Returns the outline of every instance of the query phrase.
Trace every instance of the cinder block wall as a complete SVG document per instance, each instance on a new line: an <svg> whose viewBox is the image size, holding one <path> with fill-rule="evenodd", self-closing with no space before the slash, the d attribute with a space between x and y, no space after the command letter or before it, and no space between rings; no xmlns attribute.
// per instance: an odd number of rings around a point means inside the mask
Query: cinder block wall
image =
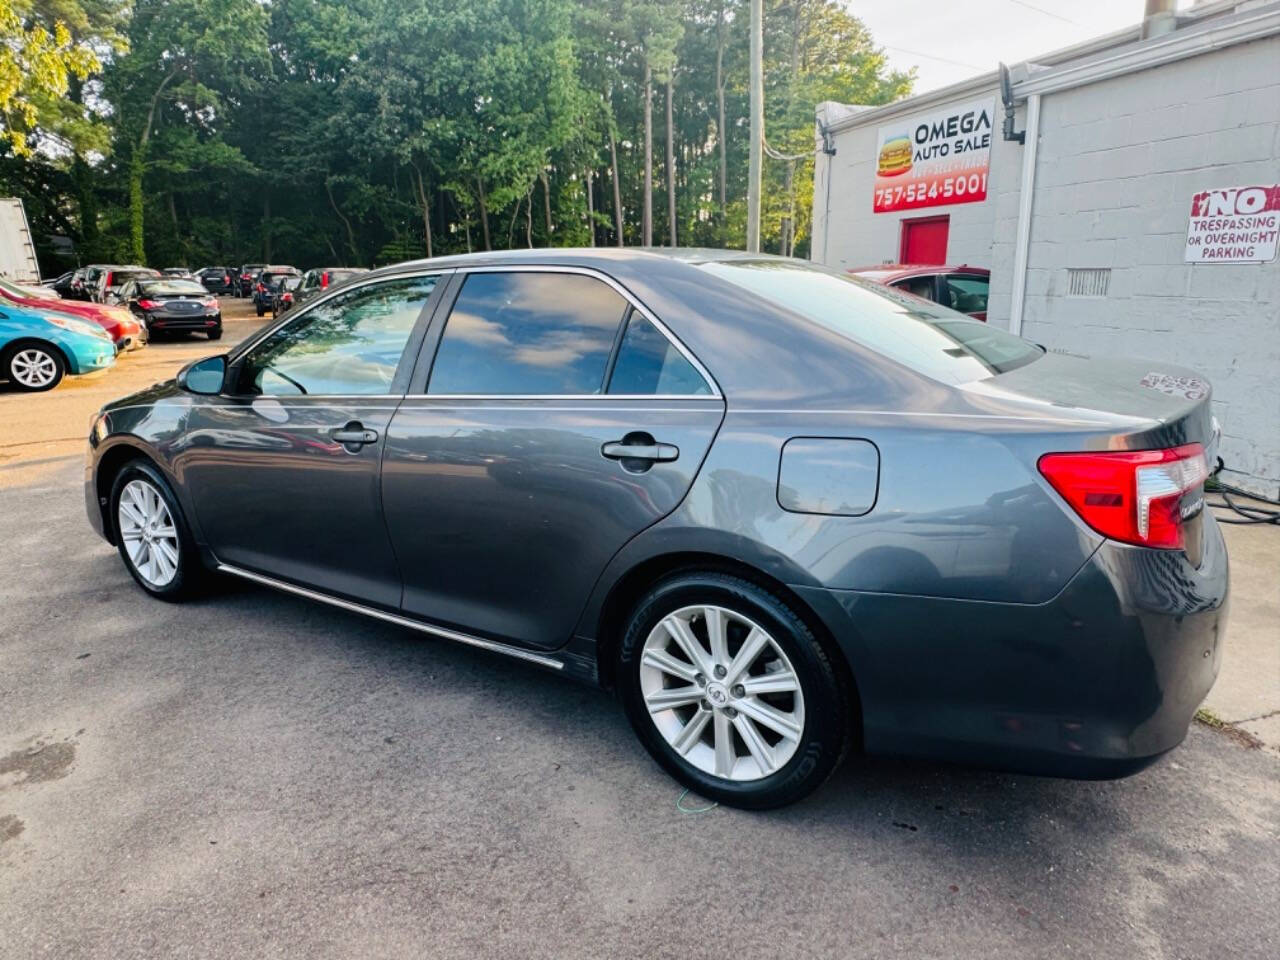
<svg viewBox="0 0 1280 960"><path fill-rule="evenodd" d="M1280 491L1280 262L1242 265L1186 264L1183 260L1191 197L1207 188L1277 183L1280 173L1280 38L1268 38L1043 98L1023 335L1039 343L1086 353L1131 355L1194 368L1213 382L1215 413L1225 431L1221 453L1237 483L1274 498ZM1015 174L991 179L995 212L990 323L1008 326L1019 183ZM1109 268L1106 296L1082 297L1068 295L1069 269Z"/></svg>

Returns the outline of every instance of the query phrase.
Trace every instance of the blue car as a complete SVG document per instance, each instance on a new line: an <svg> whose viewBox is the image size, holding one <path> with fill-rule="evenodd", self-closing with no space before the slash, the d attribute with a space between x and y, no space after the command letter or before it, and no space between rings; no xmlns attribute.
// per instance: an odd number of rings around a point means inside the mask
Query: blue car
<svg viewBox="0 0 1280 960"><path fill-rule="evenodd" d="M80 375L108 367L114 363L116 349L108 332L99 325L73 317L5 304L0 311L0 378L7 379L11 387L17 390L31 392L51 390L68 374Z"/></svg>

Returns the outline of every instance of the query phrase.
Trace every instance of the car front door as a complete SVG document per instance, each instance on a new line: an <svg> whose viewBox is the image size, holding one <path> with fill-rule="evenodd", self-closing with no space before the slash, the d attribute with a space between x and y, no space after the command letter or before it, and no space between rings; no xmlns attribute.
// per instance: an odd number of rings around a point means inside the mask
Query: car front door
<svg viewBox="0 0 1280 960"><path fill-rule="evenodd" d="M416 274L377 279L316 302L278 326L231 360L225 394L193 407L175 466L190 492L201 531L220 562L312 587L322 591L394 609L401 603L400 576L382 514L379 493L379 471L388 425L403 395L439 285L439 274Z"/></svg>
<svg viewBox="0 0 1280 960"><path fill-rule="evenodd" d="M725 406L711 378L661 326L608 278L587 270L528 269L472 270L456 275L434 320L410 391L391 423L383 465L382 494L387 523L404 578L404 612L502 642L552 649L566 642L600 572L625 542L673 510L685 496L721 422Z"/></svg>

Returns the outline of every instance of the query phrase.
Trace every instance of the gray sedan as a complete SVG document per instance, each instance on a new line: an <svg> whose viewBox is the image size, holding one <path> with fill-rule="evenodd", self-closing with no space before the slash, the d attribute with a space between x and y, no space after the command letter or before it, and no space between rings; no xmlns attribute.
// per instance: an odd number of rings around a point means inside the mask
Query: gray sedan
<svg viewBox="0 0 1280 960"><path fill-rule="evenodd" d="M1216 437L1205 383L1173 366L1055 353L922 300L792 260L714 251L528 250L421 261L375 271L315 298L230 353L191 364L176 379L106 406L93 422L86 478L87 514L145 592L164 600L188 597L217 571L615 688L643 745L680 783L723 803L761 809L795 801L820 785L849 751L905 754L1056 775L1103 778L1135 772L1178 744L1218 671L1228 589L1226 548L1201 493Z"/></svg>

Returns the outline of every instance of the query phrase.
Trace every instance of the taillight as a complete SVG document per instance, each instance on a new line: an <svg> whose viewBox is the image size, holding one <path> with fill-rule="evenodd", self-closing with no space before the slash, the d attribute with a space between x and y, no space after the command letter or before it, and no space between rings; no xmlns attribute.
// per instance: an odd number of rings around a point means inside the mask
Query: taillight
<svg viewBox="0 0 1280 960"><path fill-rule="evenodd" d="M326 289L329 283L329 273L326 271L321 274L321 289Z"/></svg>
<svg viewBox="0 0 1280 960"><path fill-rule="evenodd" d="M265 292L266 288L264 284L258 282L257 287L257 291L261 293Z"/></svg>
<svg viewBox="0 0 1280 960"><path fill-rule="evenodd" d="M148 311L156 308L160 306L159 302L148 299L141 299L137 301L139 307L145 311Z"/></svg>
<svg viewBox="0 0 1280 960"><path fill-rule="evenodd" d="M231 280L230 276L231 275L228 274L224 275L224 284L229 284Z"/></svg>
<svg viewBox="0 0 1280 960"><path fill-rule="evenodd" d="M1201 510L1202 504L1183 504L1184 495L1200 488L1209 475L1202 444L1194 443L1168 449L1124 452L1056 453L1041 456L1038 465L1041 473L1089 526L1106 537L1128 543L1164 549L1178 549L1184 546L1183 520Z"/></svg>

